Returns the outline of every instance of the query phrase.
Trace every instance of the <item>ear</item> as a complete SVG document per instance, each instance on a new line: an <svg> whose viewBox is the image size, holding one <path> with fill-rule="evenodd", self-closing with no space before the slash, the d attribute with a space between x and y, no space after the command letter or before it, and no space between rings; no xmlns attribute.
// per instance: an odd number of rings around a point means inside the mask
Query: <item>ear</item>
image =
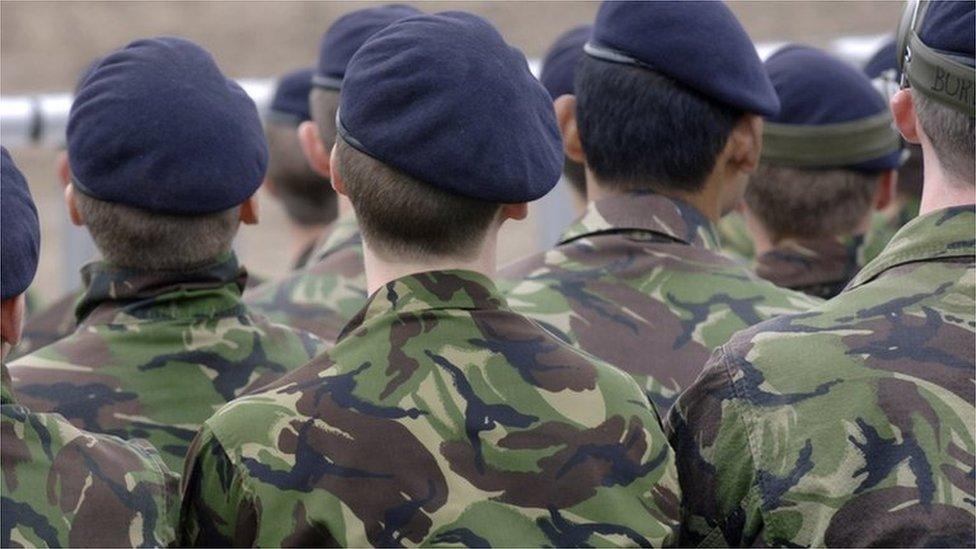
<svg viewBox="0 0 976 549"><path fill-rule="evenodd" d="M581 164L585 164L585 158L578 132L576 114L576 99L574 95L564 95L557 98L554 103L554 107L563 141L564 151L566 157L575 162Z"/></svg>
<svg viewBox="0 0 976 549"><path fill-rule="evenodd" d="M70 182L71 175L70 172L70 167L67 152L62 150L58 153L57 160L57 174L60 181L63 186L67 186Z"/></svg>
<svg viewBox="0 0 976 549"><path fill-rule="evenodd" d="M747 174L755 172L758 166L762 148L763 120L760 116L753 114L746 114L738 121L729 138L728 149L729 166Z"/></svg>
<svg viewBox="0 0 976 549"><path fill-rule="evenodd" d="M12 346L17 344L20 340L22 336L22 330L26 299L23 293L19 295L0 302L0 340Z"/></svg>
<svg viewBox="0 0 976 549"><path fill-rule="evenodd" d="M890 99L890 105L895 123L904 139L909 143L920 144L919 130L919 126L914 106L913 98L909 89L901 89Z"/></svg>
<svg viewBox="0 0 976 549"><path fill-rule="evenodd" d="M338 169L337 154L337 146L333 146L330 158L330 163L331 172L329 177L333 190L339 195L346 197L348 197L344 184L343 177Z"/></svg>
<svg viewBox="0 0 976 549"><path fill-rule="evenodd" d="M895 198L897 190L897 170L888 170L882 174L876 193L874 207L877 210L883 210L889 206Z"/></svg>
<svg viewBox="0 0 976 549"><path fill-rule="evenodd" d="M330 177L330 151L326 149L324 143L319 134L318 128L313 121L305 121L299 125L297 130L300 145L303 153L310 167L319 175L326 178Z"/></svg>
<svg viewBox="0 0 976 549"><path fill-rule="evenodd" d="M69 217L73 224L77 226L85 226L85 221L77 206L76 192L77 192L73 184L69 182L64 189L64 198L66 206L68 210Z"/></svg>
<svg viewBox="0 0 976 549"><path fill-rule="evenodd" d="M258 224L260 215L259 201L256 193L254 193L240 205L239 213L239 218L242 223L248 225L254 225Z"/></svg>
<svg viewBox="0 0 976 549"><path fill-rule="evenodd" d="M528 214L528 203L516 203L514 204L503 204L501 208L501 217L502 221L509 219L518 220L524 220Z"/></svg>

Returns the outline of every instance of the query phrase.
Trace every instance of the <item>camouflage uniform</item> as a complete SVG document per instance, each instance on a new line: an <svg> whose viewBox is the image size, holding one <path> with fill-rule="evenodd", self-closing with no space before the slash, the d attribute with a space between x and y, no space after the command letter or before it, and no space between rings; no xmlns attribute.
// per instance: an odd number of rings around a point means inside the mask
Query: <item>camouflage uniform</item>
<svg viewBox="0 0 976 549"><path fill-rule="evenodd" d="M755 256L755 250L752 236L748 230L744 216L736 210L722 217L716 225L716 229L721 245L722 252L745 263L751 263Z"/></svg>
<svg viewBox="0 0 976 549"><path fill-rule="evenodd" d="M976 211L972 205L933 212L906 225L878 258L865 267L841 295L809 312L774 319L738 334L715 354L701 377L681 396L668 419L669 436L677 454L685 502L682 543L811 546L973 546L976 529L974 400L976 256Z"/></svg>
<svg viewBox="0 0 976 549"><path fill-rule="evenodd" d="M91 264L82 269L88 291L77 307L80 326L75 333L10 365L17 399L35 411L60 413L79 428L129 438L148 438L161 452L168 466L180 472L187 449L200 424L226 402L305 363L324 348L322 342L310 334L277 325L249 312L239 299L246 274L232 255L210 267L189 273L141 272L110 267L104 263Z"/></svg>
<svg viewBox="0 0 976 549"><path fill-rule="evenodd" d="M434 271L398 279L375 292L332 351L271 385L265 392L245 396L227 406L206 422L188 457L179 537L186 544L387 546L454 544L482 546L660 545L676 529L678 496L670 451L657 420L636 384L623 373L566 345L524 317L513 313L491 281L471 271Z"/></svg>
<svg viewBox="0 0 976 549"><path fill-rule="evenodd" d="M509 303L517 311L535 319L562 338L632 375L662 412L669 407L680 390L695 379L713 349L724 343L737 331L771 317L807 309L818 301L758 279L740 264L718 253L717 241L711 223L690 206L649 192L605 199L589 205L582 219L568 230L554 249L504 269L502 277L524 279L507 293Z"/></svg>
<svg viewBox="0 0 976 549"><path fill-rule="evenodd" d="M143 441L125 442L114 437L81 431L56 414L37 414L16 403L10 392L10 379L6 365L0 365L0 444L2 448L2 524L0 528L0 544L4 547L131 546L165 546L174 541L179 503L178 476L169 470L152 447Z"/></svg>
<svg viewBox="0 0 976 549"><path fill-rule="evenodd" d="M75 306L84 294L83 289L63 296L49 305L41 308L30 313L24 326L21 342L11 351L10 360L16 360L69 335L73 332L77 325L75 314Z"/></svg>
<svg viewBox="0 0 976 549"><path fill-rule="evenodd" d="M245 299L247 305L274 321L313 333L328 342L335 342L342 328L362 306L366 299L366 286L363 262L362 241L354 215L346 215L338 219L329 230L305 267L280 280L270 282L249 292Z"/></svg>
<svg viewBox="0 0 976 549"><path fill-rule="evenodd" d="M862 235L843 238L797 239L781 241L774 248L756 257L756 275L781 287L793 289L819 298L828 299L838 295L863 266L863 251L865 239Z"/></svg>

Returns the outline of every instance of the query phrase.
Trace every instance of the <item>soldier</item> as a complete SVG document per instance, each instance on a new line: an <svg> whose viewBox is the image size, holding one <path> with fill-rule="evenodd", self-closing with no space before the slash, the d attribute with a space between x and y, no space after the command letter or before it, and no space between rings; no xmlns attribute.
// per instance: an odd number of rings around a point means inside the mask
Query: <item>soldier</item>
<svg viewBox="0 0 976 549"><path fill-rule="evenodd" d="M837 295L863 266L865 236L870 230L872 211L885 209L893 198L902 154L900 137L895 129L887 103L861 71L815 48L787 45L764 62L781 102L780 114L765 119L761 163L745 192L743 214L756 247L756 274L778 285L827 299Z"/></svg>
<svg viewBox="0 0 976 549"><path fill-rule="evenodd" d="M265 174L267 151L257 109L240 87L221 73L210 54L191 42L176 37L139 40L107 56L85 82L70 112L67 134L72 180L65 193L71 219L89 229L104 259L83 268L87 291L76 308L80 326L73 334L11 364L11 373L17 398L34 410L61 413L79 428L131 438L148 438L162 453L169 467L180 471L187 448L201 422L224 403L308 361L322 349L322 342L312 335L274 324L250 312L239 300L247 274L230 249L239 224L258 222L255 193Z"/></svg>
<svg viewBox="0 0 976 549"><path fill-rule="evenodd" d="M362 306L366 298L366 290L361 236L352 209L347 200L338 199L339 218L329 226L304 268L280 280L268 283L250 292L246 299L247 304L273 320L311 332L331 343L337 339L342 328ZM417 9L402 5L389 5L354 11L339 18L328 30L322 38L318 63L312 78L313 88L309 98L312 120L299 125L299 141L311 169L324 178L330 177L329 153L336 137L335 118L340 89L347 64L354 53L371 35L398 19L420 13Z"/></svg>
<svg viewBox="0 0 976 549"><path fill-rule="evenodd" d="M870 261L876 257L895 233L903 226L918 215L924 173L921 148L917 144L903 143L907 156L898 171L897 193L888 207L873 216L871 229L865 247L865 260ZM901 74L898 68L895 39L891 38L869 59L864 68L864 72L887 99L898 90Z"/></svg>
<svg viewBox="0 0 976 549"><path fill-rule="evenodd" d="M742 266L719 253L712 223L738 202L761 151L762 117L778 112L779 102L749 37L726 6L717 2L605 2L599 9L593 34L577 69L575 96L564 96L555 101L567 156L586 166L588 210L553 249L503 269L503 277L522 279L507 295L514 309L535 319L562 338L631 374L663 413L681 389L694 380L712 349L727 341L734 332L772 316L807 309L817 301L758 279ZM708 36L692 31L708 27Z"/></svg>
<svg viewBox="0 0 976 549"><path fill-rule="evenodd" d="M671 454L653 412L634 381L616 369L566 345L529 320L512 312L491 280L499 226L507 219L526 216L527 202L541 197L557 183L563 160L551 99L529 70L525 58L481 18L459 11L404 18L372 36L348 63L338 114L339 137L332 154L332 182L336 190L350 198L363 232L369 299L331 351L261 391L233 402L204 424L187 462L179 540L184 544L390 546L453 544L483 546L659 545L669 538L677 517Z"/></svg>
<svg viewBox="0 0 976 549"><path fill-rule="evenodd" d="M897 233L879 257L866 266L840 295L808 312L767 321L740 333L715 353L700 378L679 399L668 420L669 435L677 454L685 501L681 544L808 546L976 546L973 473L976 463L976 435L974 399L976 308L976 222L974 156L976 146L974 46L974 2L924 2L917 12L909 5L901 51L908 86L891 99L895 122L906 140L921 145L926 169L920 215Z"/></svg>
<svg viewBox="0 0 976 549"><path fill-rule="evenodd" d="M0 447L2 451L2 489L0 546L39 547L90 546L117 547L165 546L174 540L178 508L177 501L178 477L164 465L155 449L143 441L125 442L114 437L94 434L77 429L57 414L39 414L16 402L10 391L11 381L4 360L11 346L17 344L21 335L26 290L36 272L40 239L38 218L26 180L14 164L6 148L0 148L0 198L2 229L0 292L0 379Z"/></svg>
<svg viewBox="0 0 976 549"><path fill-rule="evenodd" d="M575 70L584 54L582 49L592 33L592 25L583 25L574 28L560 35L547 52L542 62L539 79L554 101L564 95L572 95ZM567 156L564 160L563 177L569 188L576 216L583 215L586 205L586 187L585 174L583 165Z"/></svg>
<svg viewBox="0 0 976 549"><path fill-rule="evenodd" d="M304 158L298 139L297 129L301 123L311 120L309 97L312 87L313 69L307 68L290 72L279 79L274 93L265 125L265 134L268 141L269 155L268 173L263 184L267 191L281 203L288 217L294 270L304 266L327 228L338 216L337 198L327 179L313 171Z"/></svg>

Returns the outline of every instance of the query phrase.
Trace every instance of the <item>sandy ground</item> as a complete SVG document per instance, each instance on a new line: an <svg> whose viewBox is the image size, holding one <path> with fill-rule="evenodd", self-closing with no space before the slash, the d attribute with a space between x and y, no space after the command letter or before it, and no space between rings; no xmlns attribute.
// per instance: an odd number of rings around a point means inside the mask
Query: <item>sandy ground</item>
<svg viewBox="0 0 976 549"><path fill-rule="evenodd" d="M318 38L335 18L348 11L376 3L334 2L22 2L0 1L0 95L70 90L79 71L94 57L139 37L173 33L193 39L211 50L226 73L236 77L266 77L315 62ZM730 4L755 41L795 41L821 46L837 36L894 32L902 2L741 1ZM590 2L413 2L426 12L460 9L480 14L496 24L506 38L532 58L541 56L550 42L563 30L592 20L598 4ZM68 228L54 169L55 151L32 148L11 151L28 176L40 211L43 233L42 258L36 286L42 299L54 299L76 276L66 268ZM279 244L288 237L282 212L270 198L265 197L262 225L242 228L236 247L251 270L266 275L280 274L287 265L287 248ZM527 220L507 226L500 240L500 261L504 263L537 250L544 242L541 217L535 213Z"/></svg>

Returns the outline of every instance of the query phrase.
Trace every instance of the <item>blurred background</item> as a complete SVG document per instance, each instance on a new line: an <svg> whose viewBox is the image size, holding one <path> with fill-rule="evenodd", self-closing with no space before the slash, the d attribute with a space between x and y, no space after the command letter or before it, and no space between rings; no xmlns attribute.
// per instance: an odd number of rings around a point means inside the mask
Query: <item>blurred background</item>
<svg viewBox="0 0 976 549"><path fill-rule="evenodd" d="M0 1L0 97L70 91L80 71L94 58L137 38L165 34L187 37L210 49L226 74L236 78L272 78L292 69L314 64L319 38L333 20L346 12L380 2L22 2ZM894 33L902 7L901 1L732 1L730 5L756 43L800 42L826 48L842 37L876 37ZM55 169L56 149L36 146L18 146L10 151L30 182L42 223L42 258L35 286L39 298L49 302L78 284L76 260L68 247L80 247L79 235L68 224ZM595 2L408 2L425 11L465 10L481 15L495 24L510 43L522 49L528 58L541 58L549 45L563 30L592 20L599 4ZM245 266L265 278L281 275L288 267L287 233L283 212L270 197L262 196L262 222L259 226L242 227L236 246ZM527 220L509 224L501 237L499 259L502 265L549 245L571 216L567 199L555 196L542 205L533 207Z"/></svg>

